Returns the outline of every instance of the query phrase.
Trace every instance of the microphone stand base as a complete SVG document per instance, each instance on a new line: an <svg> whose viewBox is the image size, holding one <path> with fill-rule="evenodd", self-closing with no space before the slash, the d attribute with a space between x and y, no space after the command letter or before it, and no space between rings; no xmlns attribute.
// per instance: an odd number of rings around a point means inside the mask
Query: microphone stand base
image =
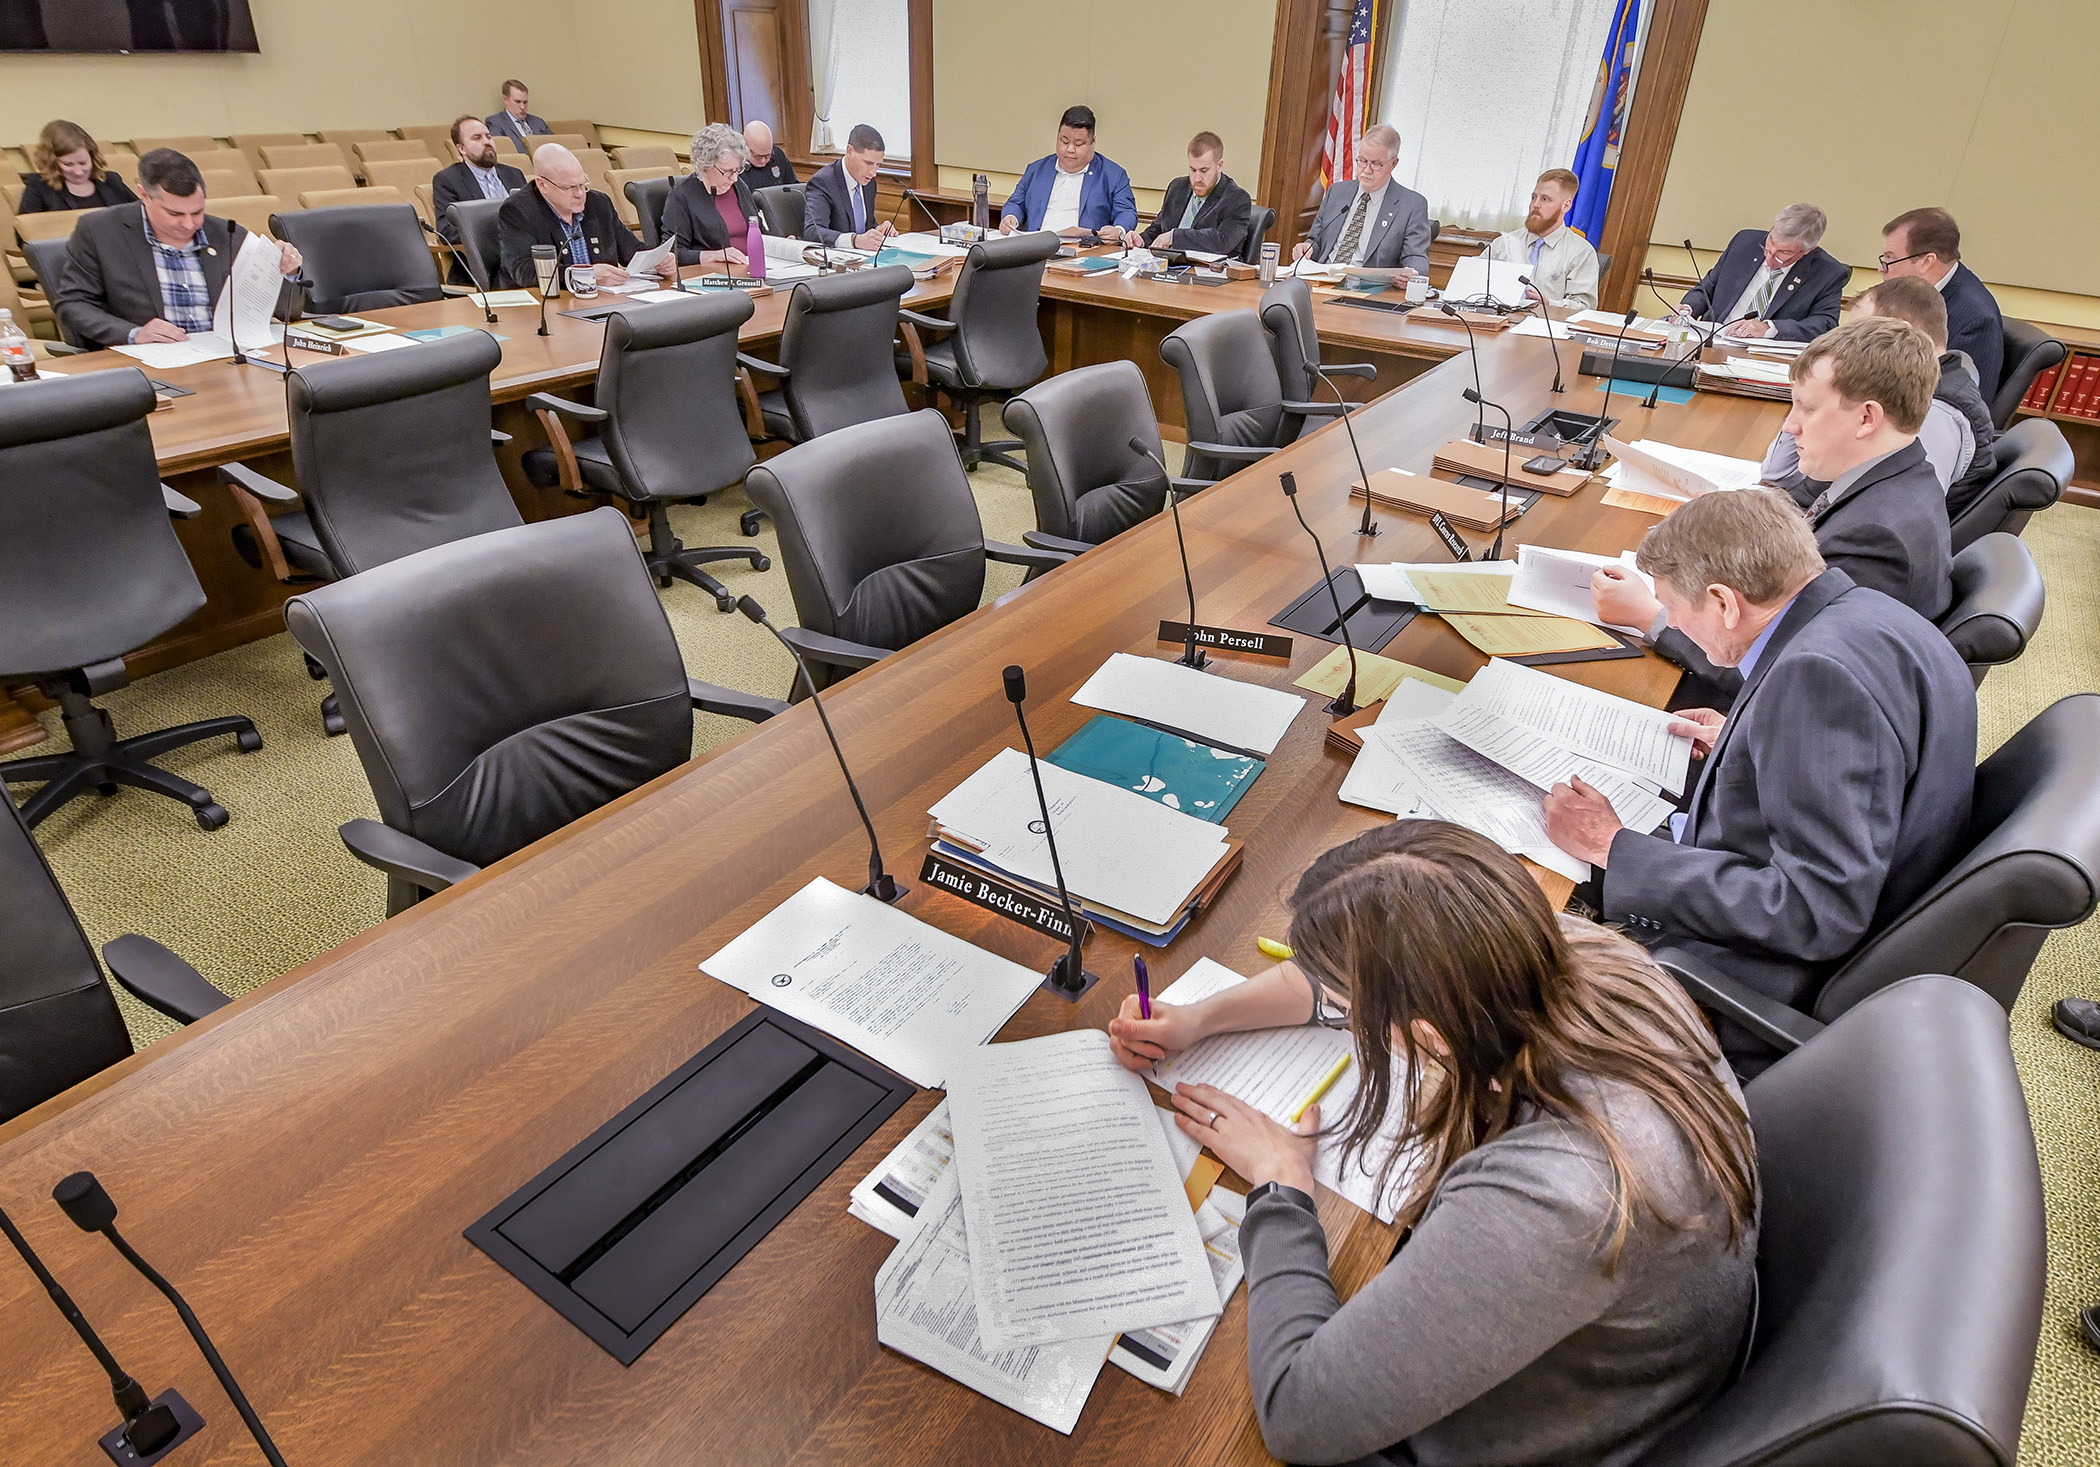
<svg viewBox="0 0 2100 1467"><path fill-rule="evenodd" d="M125 1435L130 1423L121 1424L98 1439L98 1444L113 1462L131 1467L163 1461L180 1445L202 1430L205 1424L202 1418L173 1388L154 1399L139 1419L142 1440L150 1442L155 1427L161 1437L160 1444L149 1452L135 1450ZM173 1435L165 1435L170 1417L175 1427Z"/></svg>
<svg viewBox="0 0 2100 1467"><path fill-rule="evenodd" d="M911 889L907 884L886 875L880 880L869 884L861 889L861 894L867 895L886 903L896 903ZM886 883L887 891L883 890Z"/></svg>
<svg viewBox="0 0 2100 1467"><path fill-rule="evenodd" d="M1206 653L1199 647L1191 647L1180 657L1175 660L1176 664L1200 670L1207 666L1209 660Z"/></svg>
<svg viewBox="0 0 2100 1467"><path fill-rule="evenodd" d="M245 355L232 359L235 366L247 366L261 368L281 376L287 374L288 367L269 360L243 354Z"/></svg>
<svg viewBox="0 0 2100 1467"><path fill-rule="evenodd" d="M1090 991L1099 980L1098 976L1082 967L1080 981L1076 986L1066 986L1065 975L1069 970L1071 955L1068 951L1059 957L1051 966L1041 987L1042 991L1067 1002L1076 1003Z"/></svg>
<svg viewBox="0 0 2100 1467"><path fill-rule="evenodd" d="M1325 706L1324 711L1334 717L1339 718L1351 716L1360 711L1360 707L1341 696L1338 696Z"/></svg>

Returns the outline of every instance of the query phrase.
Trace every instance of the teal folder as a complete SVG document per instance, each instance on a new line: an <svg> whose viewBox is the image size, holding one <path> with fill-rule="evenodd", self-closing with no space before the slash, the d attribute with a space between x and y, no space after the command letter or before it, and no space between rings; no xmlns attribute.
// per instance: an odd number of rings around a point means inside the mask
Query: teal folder
<svg viewBox="0 0 2100 1467"><path fill-rule="evenodd" d="M1204 821L1220 824L1263 769L1262 761L1222 750L1176 735L1107 715L1096 715L1047 757L1056 766L1130 790Z"/></svg>

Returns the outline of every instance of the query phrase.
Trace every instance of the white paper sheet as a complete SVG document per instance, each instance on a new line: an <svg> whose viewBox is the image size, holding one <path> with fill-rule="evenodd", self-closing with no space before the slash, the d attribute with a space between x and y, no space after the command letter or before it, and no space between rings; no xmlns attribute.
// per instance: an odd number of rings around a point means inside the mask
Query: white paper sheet
<svg viewBox="0 0 2100 1467"><path fill-rule="evenodd" d="M1460 708L1477 708L1562 744L1586 758L1620 770L1674 795L1685 790L1693 744L1690 738L1672 733L1670 714L1498 657L1474 677L1439 721L1445 725Z"/></svg>
<svg viewBox="0 0 2100 1467"><path fill-rule="evenodd" d="M1071 698L1074 704L1149 722L1212 745L1267 757L1310 700L1302 696L1242 682L1220 674L1186 667L1171 661L1115 652Z"/></svg>
<svg viewBox="0 0 2100 1467"><path fill-rule="evenodd" d="M1375 740L1404 765L1417 786L1431 793L1436 815L1480 833L1510 851L1579 882L1589 879L1591 867L1553 844L1546 830L1541 792L1526 780L1465 746L1427 720L1402 719L1364 729L1366 748Z"/></svg>
<svg viewBox="0 0 2100 1467"><path fill-rule="evenodd" d="M1442 291L1443 299L1454 303L1479 298L1491 298L1504 306L1517 307L1526 304L1527 289L1518 278L1528 272L1526 265L1510 261L1491 261L1483 254L1463 257L1454 262L1450 277Z"/></svg>
<svg viewBox="0 0 2100 1467"><path fill-rule="evenodd" d="M1411 571L1420 570L1442 573L1511 575L1515 567L1511 561L1482 561L1451 562L1370 564L1360 563L1355 566L1360 581L1367 593L1377 599L1419 604L1420 596L1409 577Z"/></svg>
<svg viewBox="0 0 2100 1467"><path fill-rule="evenodd" d="M1596 570L1607 565L1622 568L1652 590L1653 580L1634 566L1635 552L1628 551L1615 558L1579 552L1527 545L1518 549L1518 568L1507 599L1511 605L1584 621L1597 626L1616 626L1617 630L1645 635L1647 629L1603 623L1598 617L1591 581Z"/></svg>
<svg viewBox="0 0 2100 1467"><path fill-rule="evenodd" d="M248 232L229 269L229 274L214 307L213 334L228 338L229 350L236 339L244 351L274 339L270 329L283 282L281 246L257 232Z"/></svg>
<svg viewBox="0 0 2100 1467"><path fill-rule="evenodd" d="M1193 1321L1119 1334L1108 1361L1146 1383L1178 1396L1182 1394L1221 1316L1210 1316ZM1195 1214L1223 1309L1245 1274L1238 1236L1246 1211L1246 1198L1217 1186Z"/></svg>
<svg viewBox="0 0 2100 1467"><path fill-rule="evenodd" d="M1456 691L1427 683L1411 677L1404 677L1382 706L1376 723L1409 718L1433 718L1442 712L1457 695Z"/></svg>
<svg viewBox="0 0 2100 1467"><path fill-rule="evenodd" d="M183 342L117 345L112 349L133 358L150 370L166 370L220 360L229 360L234 356L233 343L219 332L193 333ZM241 343L244 354L281 359L282 324L271 322L266 332L258 332L252 341L244 332Z"/></svg>
<svg viewBox="0 0 2100 1467"><path fill-rule="evenodd" d="M1492 714L1480 706L1455 706L1435 720L1438 727L1473 750L1523 778L1543 794L1559 784L1579 778L1607 798L1622 825L1646 833L1662 823L1675 807L1621 771L1580 755L1568 746Z"/></svg>
<svg viewBox="0 0 2100 1467"><path fill-rule="evenodd" d="M1115 1059L1106 1032L1088 1029L976 1049L959 1059L949 1078L950 1110L970 1245L981 1338L990 1349L1088 1339L1215 1314L1219 1307L1200 1235L1144 1082Z"/></svg>
<svg viewBox="0 0 2100 1467"><path fill-rule="evenodd" d="M1637 440L1625 444L1606 434L1605 446L1617 459L1603 477L1634 492L1682 501L1710 492L1754 487L1761 480L1760 462L1681 448L1654 440Z"/></svg>
<svg viewBox="0 0 2100 1467"><path fill-rule="evenodd" d="M987 1041L1040 984L1041 975L939 930L888 905L818 877L700 965L710 975L844 1042L924 1087L943 1088L952 1065Z"/></svg>
<svg viewBox="0 0 2100 1467"><path fill-rule="evenodd" d="M885 247L901 250L908 253L926 255L941 258L961 258L967 255L968 249L945 243L935 234L924 232L906 232L894 236L885 242Z"/></svg>
<svg viewBox="0 0 2100 1467"><path fill-rule="evenodd" d="M411 347L422 344L416 340L393 332L379 335L349 338L342 343L347 352L370 353Z"/></svg>

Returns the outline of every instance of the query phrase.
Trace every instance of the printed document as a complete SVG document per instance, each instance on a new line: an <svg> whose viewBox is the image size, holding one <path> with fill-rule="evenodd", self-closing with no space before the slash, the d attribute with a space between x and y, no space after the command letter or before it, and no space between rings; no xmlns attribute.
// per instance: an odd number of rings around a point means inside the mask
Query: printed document
<svg viewBox="0 0 2100 1467"><path fill-rule="evenodd" d="M1471 562L1356 564L1355 569L1366 593L1376 599L1420 604L1421 597L1411 579L1411 572L1420 571L1453 574L1481 574L1505 576L1512 574L1513 568L1509 561L1477 561Z"/></svg>
<svg viewBox="0 0 2100 1467"><path fill-rule="evenodd" d="M1673 715L1509 661L1497 659L1476 675L1438 721L1440 727L1477 749L1478 722L1458 722L1462 713L1476 708L1495 719L1559 744L1585 758L1622 771L1655 788L1677 794L1686 788L1693 740L1670 732Z"/></svg>
<svg viewBox="0 0 2100 1467"><path fill-rule="evenodd" d="M1215 1315L1184 1323L1126 1332L1118 1336L1108 1360L1141 1381L1178 1396L1182 1394L1221 1316ZM1245 1197L1218 1186L1195 1213L1216 1286L1221 1309L1228 1304L1245 1273L1238 1239L1246 1208Z"/></svg>
<svg viewBox="0 0 2100 1467"><path fill-rule="evenodd" d="M886 904L818 877L700 965L711 976L850 1045L921 1086L942 1088L960 1058L984 1045L1041 983L1041 975L935 928Z"/></svg>
<svg viewBox="0 0 2100 1467"><path fill-rule="evenodd" d="M1628 551L1614 558L1573 551L1526 545L1518 549L1518 568L1507 597L1510 605L1609 627L1599 619L1590 584L1596 570L1606 566L1620 568L1652 590L1654 580L1634 567L1635 552ZM1616 626L1617 630L1645 635L1647 627Z"/></svg>
<svg viewBox="0 0 2100 1467"><path fill-rule="evenodd" d="M1433 720L1397 719L1364 729L1365 754L1375 745L1402 766L1413 787L1427 793L1431 808L1415 813L1433 814L1482 834L1505 849L1580 883L1591 875L1589 865L1554 846L1547 832L1540 788L1444 733Z"/></svg>
<svg viewBox="0 0 2100 1467"><path fill-rule="evenodd" d="M1490 260L1484 254L1464 257L1454 261L1450 277L1442 291L1443 298L1453 304L1489 298L1503 306L1520 307L1527 303L1527 288L1518 278L1529 271L1521 262Z"/></svg>
<svg viewBox="0 0 2100 1467"><path fill-rule="evenodd" d="M1201 1238L1145 1083L1115 1060L1106 1032L1079 1030L1032 1040L981 1047L960 1058L949 1078L950 1108L976 1294L978 1333L992 1350L1099 1338L1122 1332L1216 1315L1220 1307Z"/></svg>
<svg viewBox="0 0 2100 1467"><path fill-rule="evenodd" d="M1603 445L1618 461L1602 476L1619 488L1681 502L1712 492L1755 487L1761 480L1760 462L1683 448L1653 440L1638 440L1626 444L1606 434Z"/></svg>
<svg viewBox="0 0 2100 1467"><path fill-rule="evenodd" d="M848 1213L899 1240L907 1240L918 1225L916 1221L937 1184L952 1166L954 1143L945 1097L869 1175L853 1188L849 1196Z"/></svg>
<svg viewBox="0 0 2100 1467"><path fill-rule="evenodd" d="M1160 659L1116 653L1070 698L1074 704L1137 719L1222 748L1267 758L1307 702L1305 698Z"/></svg>

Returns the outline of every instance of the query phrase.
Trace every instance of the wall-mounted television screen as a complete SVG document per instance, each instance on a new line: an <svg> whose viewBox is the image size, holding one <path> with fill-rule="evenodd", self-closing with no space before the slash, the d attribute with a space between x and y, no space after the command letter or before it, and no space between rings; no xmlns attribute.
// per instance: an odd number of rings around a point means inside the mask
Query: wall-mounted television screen
<svg viewBox="0 0 2100 1467"><path fill-rule="evenodd" d="M248 0L0 0L0 52L104 53L253 52L259 51Z"/></svg>

